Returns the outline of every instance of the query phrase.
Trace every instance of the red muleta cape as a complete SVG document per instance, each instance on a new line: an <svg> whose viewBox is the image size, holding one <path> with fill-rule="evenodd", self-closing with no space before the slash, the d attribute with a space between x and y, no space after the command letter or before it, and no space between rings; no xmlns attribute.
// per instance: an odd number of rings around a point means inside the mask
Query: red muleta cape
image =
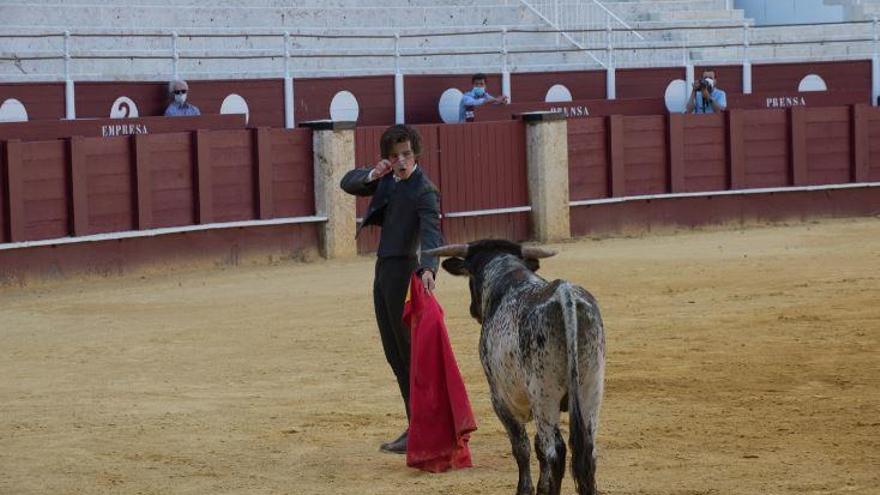
<svg viewBox="0 0 880 495"><path fill-rule="evenodd" d="M407 460L408 466L431 472L438 472L472 466L468 442L470 434L477 428L465 387L451 347L444 321L443 311L433 295L425 291L420 279L413 274L408 297L404 310L403 319L411 330L410 408L411 415L409 429Z"/></svg>

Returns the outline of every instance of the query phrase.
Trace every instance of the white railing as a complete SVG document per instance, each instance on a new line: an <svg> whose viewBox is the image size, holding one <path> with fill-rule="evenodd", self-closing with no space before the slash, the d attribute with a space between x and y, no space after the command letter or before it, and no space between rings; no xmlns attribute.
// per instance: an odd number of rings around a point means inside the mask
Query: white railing
<svg viewBox="0 0 880 495"><path fill-rule="evenodd" d="M600 1L596 0L519 0L528 8L553 28L559 30L560 34L556 36L556 44L561 45L563 40L577 47L597 46L602 44L617 46L645 40L644 36ZM597 58L596 62L605 67L609 66L611 62L607 60L602 61Z"/></svg>

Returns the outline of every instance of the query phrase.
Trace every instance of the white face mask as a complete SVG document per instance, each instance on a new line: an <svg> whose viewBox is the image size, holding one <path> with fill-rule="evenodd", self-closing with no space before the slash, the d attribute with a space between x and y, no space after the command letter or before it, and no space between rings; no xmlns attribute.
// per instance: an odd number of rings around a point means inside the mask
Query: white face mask
<svg viewBox="0 0 880 495"><path fill-rule="evenodd" d="M712 88L714 89L715 85L715 80L712 78L707 78L709 77L705 78L706 83Z"/></svg>
<svg viewBox="0 0 880 495"><path fill-rule="evenodd" d="M175 94L174 97L175 102L182 105L186 102L186 99L187 95L185 94Z"/></svg>

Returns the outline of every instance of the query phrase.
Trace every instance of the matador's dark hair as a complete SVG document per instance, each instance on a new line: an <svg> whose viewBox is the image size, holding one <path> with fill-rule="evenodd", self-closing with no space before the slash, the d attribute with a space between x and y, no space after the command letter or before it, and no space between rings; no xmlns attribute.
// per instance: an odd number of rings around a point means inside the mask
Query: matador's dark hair
<svg viewBox="0 0 880 495"><path fill-rule="evenodd" d="M380 150L382 159L387 159L390 155L394 146L398 143L409 141L413 152L415 156L419 156L421 152L421 138L417 130L407 125L399 124L390 127L384 131L380 140Z"/></svg>

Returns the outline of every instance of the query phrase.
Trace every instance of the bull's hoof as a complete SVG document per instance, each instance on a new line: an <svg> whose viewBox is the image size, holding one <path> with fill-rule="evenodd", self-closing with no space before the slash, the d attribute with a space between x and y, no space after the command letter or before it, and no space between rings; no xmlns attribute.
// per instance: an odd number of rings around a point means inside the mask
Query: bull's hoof
<svg viewBox="0 0 880 495"><path fill-rule="evenodd" d="M405 430L398 438L390 442L384 443L380 446L380 451L387 453L402 454L406 454L407 450L408 436L408 430Z"/></svg>

